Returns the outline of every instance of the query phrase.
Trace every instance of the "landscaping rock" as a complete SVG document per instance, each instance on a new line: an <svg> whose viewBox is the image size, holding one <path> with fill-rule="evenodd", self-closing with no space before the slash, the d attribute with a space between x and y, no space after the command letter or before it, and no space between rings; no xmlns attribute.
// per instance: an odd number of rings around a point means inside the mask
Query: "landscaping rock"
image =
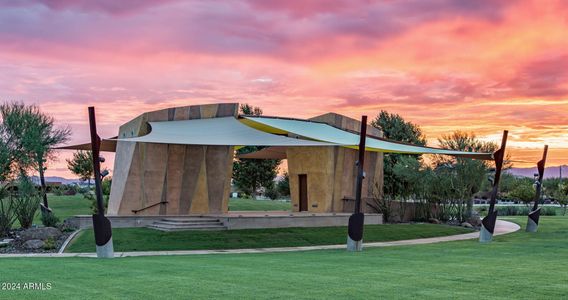
<svg viewBox="0 0 568 300"><path fill-rule="evenodd" d="M14 240L12 239L6 238L8 239L1 239L0 242L0 248L6 247Z"/></svg>
<svg viewBox="0 0 568 300"><path fill-rule="evenodd" d="M430 218L428 221L429 223L436 224L441 224L441 223L438 219L434 218Z"/></svg>
<svg viewBox="0 0 568 300"><path fill-rule="evenodd" d="M41 240L35 239L34 239L26 241L23 245L23 247L27 249L39 249L44 247L45 243Z"/></svg>
<svg viewBox="0 0 568 300"><path fill-rule="evenodd" d="M45 240L49 238L56 240L58 239L58 237L62 235L62 233L59 229L52 227L43 227L39 228L32 228L24 231L19 234L20 238L23 241L36 240Z"/></svg>
<svg viewBox="0 0 568 300"><path fill-rule="evenodd" d="M462 224L461 222L461 226L467 228L473 228L472 224L471 224L467 222L463 222Z"/></svg>
<svg viewBox="0 0 568 300"><path fill-rule="evenodd" d="M481 220L479 216L472 216L467 219L466 222L471 224L472 226L477 227L481 226Z"/></svg>
<svg viewBox="0 0 568 300"><path fill-rule="evenodd" d="M471 217L470 217L465 221L471 224L475 227L480 227L481 225L481 218L479 214L480 213L473 209Z"/></svg>

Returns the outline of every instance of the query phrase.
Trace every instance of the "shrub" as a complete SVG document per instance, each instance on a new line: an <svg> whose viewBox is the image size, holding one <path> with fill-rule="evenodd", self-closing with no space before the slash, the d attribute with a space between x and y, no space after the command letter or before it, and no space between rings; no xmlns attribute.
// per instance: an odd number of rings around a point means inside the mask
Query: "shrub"
<svg viewBox="0 0 568 300"><path fill-rule="evenodd" d="M278 190L276 188L272 187L268 188L267 188L265 192L265 196L271 199L271 200L275 200L278 199L279 195Z"/></svg>
<svg viewBox="0 0 568 300"><path fill-rule="evenodd" d="M111 186L112 182L112 178L108 178L106 177L102 180L101 184L102 190L103 195L107 195L106 196L110 195Z"/></svg>
<svg viewBox="0 0 568 300"><path fill-rule="evenodd" d="M0 236L7 236L11 229L13 224L17 218L16 211L16 207L17 203L7 194L6 189L2 187L0 190Z"/></svg>
<svg viewBox="0 0 568 300"><path fill-rule="evenodd" d="M62 196L64 194L65 190L66 189L62 186L53 186L51 190L54 195L57 196Z"/></svg>
<svg viewBox="0 0 568 300"><path fill-rule="evenodd" d="M543 206L545 207L541 207L541 215L548 216L555 216L557 213L557 209L555 207L551 207Z"/></svg>
<svg viewBox="0 0 568 300"><path fill-rule="evenodd" d="M63 195L68 196L73 196L77 195L77 191L79 190L79 187L75 185L71 184L70 185L66 185L64 191L63 190Z"/></svg>
<svg viewBox="0 0 568 300"><path fill-rule="evenodd" d="M41 198L30 179L26 177L22 177L19 179L18 190L18 195L15 199L16 203L17 201L16 214L17 218L22 228L27 228L31 227L34 218L37 212Z"/></svg>
<svg viewBox="0 0 568 300"><path fill-rule="evenodd" d="M83 198L91 202L91 208L92 214L97 214L98 210L97 207L97 203L96 196L94 192L95 191L87 191L83 193L82 192ZM105 208L105 212L108 207L108 197L103 195L103 204Z"/></svg>
<svg viewBox="0 0 568 300"><path fill-rule="evenodd" d="M528 215L530 210L527 206L495 206L499 216L519 216ZM555 207L541 206L541 215L549 216L553 216L557 214L557 210ZM482 206L477 208L481 215L487 215L488 208L487 206Z"/></svg>
<svg viewBox="0 0 568 300"><path fill-rule="evenodd" d="M277 189L280 195L285 196L290 196L289 177L288 173L286 172L281 180L277 182Z"/></svg>
<svg viewBox="0 0 568 300"><path fill-rule="evenodd" d="M530 210L526 207L518 206L496 206L496 209L498 213L498 215L503 216L513 216L524 215L528 215L529 211Z"/></svg>
<svg viewBox="0 0 568 300"><path fill-rule="evenodd" d="M56 227L59 222L59 218L52 212L45 212L41 214L41 218L42 224L46 227Z"/></svg>
<svg viewBox="0 0 568 300"><path fill-rule="evenodd" d="M56 240L51 237L44 241L44 246L42 247L46 250L51 250L56 248Z"/></svg>
<svg viewBox="0 0 568 300"><path fill-rule="evenodd" d="M394 200L389 196L382 194L380 185L376 181L373 186L373 194L372 198L369 202L365 203L374 210L374 211L383 215L383 219L385 223L393 222L396 215L394 210L393 205Z"/></svg>

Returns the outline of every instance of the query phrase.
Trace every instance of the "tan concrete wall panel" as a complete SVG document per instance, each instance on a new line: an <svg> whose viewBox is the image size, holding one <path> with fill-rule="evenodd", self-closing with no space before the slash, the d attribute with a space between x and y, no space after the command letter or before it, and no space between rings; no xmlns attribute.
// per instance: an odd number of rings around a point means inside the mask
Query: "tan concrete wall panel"
<svg viewBox="0 0 568 300"><path fill-rule="evenodd" d="M209 211L212 213L222 213L224 209L223 208L224 199L228 197L229 195L225 193L227 183L230 182L230 173L227 172L227 165L232 163L232 147L226 146L208 146L206 152L206 164L207 180L209 203Z"/></svg>
<svg viewBox="0 0 568 300"><path fill-rule="evenodd" d="M165 200L167 203L164 214L168 214L175 215L180 213L180 201L184 183L183 178L185 161L186 155L185 157L186 146L182 145L168 145L168 161L166 178L165 185L166 183L165 192Z"/></svg>
<svg viewBox="0 0 568 300"><path fill-rule="evenodd" d="M183 182L179 206L179 214L189 214L196 192L200 174L205 155L205 150L203 146L186 146L185 156L184 161Z"/></svg>

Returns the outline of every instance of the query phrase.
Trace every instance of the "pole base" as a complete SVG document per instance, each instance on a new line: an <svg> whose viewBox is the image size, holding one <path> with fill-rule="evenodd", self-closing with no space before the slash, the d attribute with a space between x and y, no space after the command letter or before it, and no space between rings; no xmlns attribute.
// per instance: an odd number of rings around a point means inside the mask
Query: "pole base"
<svg viewBox="0 0 568 300"><path fill-rule="evenodd" d="M357 241L352 240L348 235L347 240L347 251L354 252L362 251L363 249L363 240Z"/></svg>
<svg viewBox="0 0 568 300"><path fill-rule="evenodd" d="M114 256L114 252L112 236L105 245L101 246L98 246L97 244L96 249L97 257L100 258L113 258Z"/></svg>
<svg viewBox="0 0 568 300"><path fill-rule="evenodd" d="M537 232L538 228L538 223L537 223L532 219L529 216L526 227L526 232L533 232L531 233Z"/></svg>
<svg viewBox="0 0 568 300"><path fill-rule="evenodd" d="M528 216L528 219L526 228L526 232L537 232L538 228L539 221L540 215L540 210L541 208L540 207L535 210L531 211Z"/></svg>
<svg viewBox="0 0 568 300"><path fill-rule="evenodd" d="M492 241L492 237L493 235L482 223L481 227L479 239L479 242L483 243L487 243Z"/></svg>

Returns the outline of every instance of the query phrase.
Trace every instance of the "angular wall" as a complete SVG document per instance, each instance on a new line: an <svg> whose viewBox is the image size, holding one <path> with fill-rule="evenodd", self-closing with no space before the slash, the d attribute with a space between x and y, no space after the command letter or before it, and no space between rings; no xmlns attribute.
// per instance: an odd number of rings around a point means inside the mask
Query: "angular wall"
<svg viewBox="0 0 568 300"><path fill-rule="evenodd" d="M118 142L116 152L112 186L108 210L108 215L134 215L133 209L139 215L184 215L196 213L226 213L228 209L234 147L230 146L203 146ZM139 136L149 132L147 122L195 119L234 116L238 115L238 103L224 103L218 104L189 106L172 108L145 113L121 126L119 130L119 138Z"/></svg>
<svg viewBox="0 0 568 300"><path fill-rule="evenodd" d="M299 186L299 175L307 174L308 206L308 212L352 212L354 207L356 176L356 168L355 163L358 158L358 150L341 147L289 147L286 152L288 161L288 170L290 181L290 189L293 211L298 212L300 207ZM363 180L362 195L363 201L371 201L375 196L382 197L383 181L383 153L375 152L366 152L364 169L367 177ZM358 133L360 129L360 122L338 114L331 113L312 118L310 120L326 123L338 128ZM369 135L382 137L382 133L374 127L368 126L367 131ZM363 205L365 212L374 212L368 206Z"/></svg>

